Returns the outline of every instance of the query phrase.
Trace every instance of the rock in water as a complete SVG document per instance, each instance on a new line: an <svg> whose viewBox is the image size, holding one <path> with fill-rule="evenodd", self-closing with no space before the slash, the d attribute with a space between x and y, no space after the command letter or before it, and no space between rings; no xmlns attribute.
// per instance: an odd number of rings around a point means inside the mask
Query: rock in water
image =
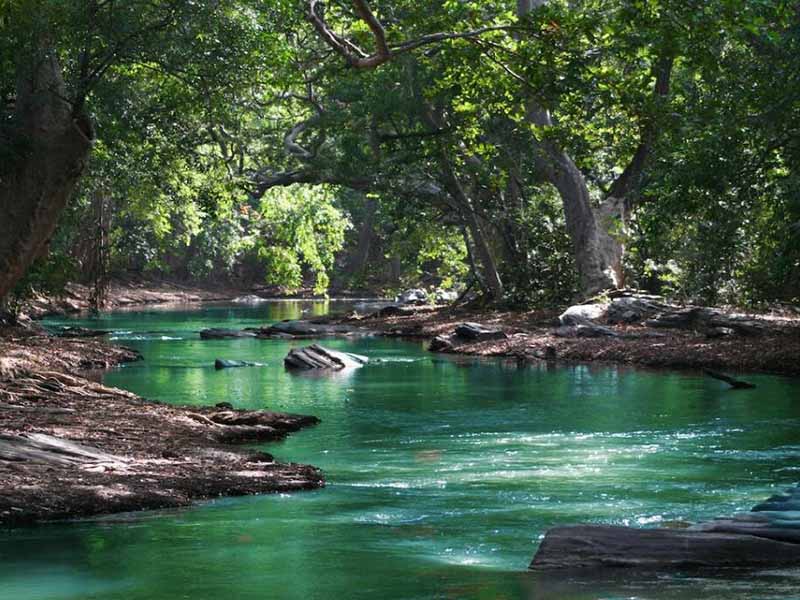
<svg viewBox="0 0 800 600"><path fill-rule="evenodd" d="M200 335L201 339L221 339L230 338L253 337L257 334L253 333L255 332L220 328L211 328L200 331Z"/></svg>
<svg viewBox="0 0 800 600"><path fill-rule="evenodd" d="M731 568L771 567L777 565L800 564L800 545L749 535L667 529L639 529L615 526L586 526L555 527L547 532L529 568L535 570L597 568L610 567L632 567L648 569Z"/></svg>
<svg viewBox="0 0 800 600"><path fill-rule="evenodd" d="M290 336L294 338L309 338L323 336L352 335L364 332L352 326L344 324L337 324L315 323L311 321L303 320L289 320L276 323L266 328L259 330L259 335L263 337L281 337Z"/></svg>
<svg viewBox="0 0 800 600"><path fill-rule="evenodd" d="M357 354L334 351L316 344L301 348L292 349L284 359L286 369L308 370L313 369L329 369L338 371L342 369L360 367L368 362L368 358Z"/></svg>
<svg viewBox="0 0 800 600"><path fill-rule="evenodd" d="M455 349L451 341L445 336L440 335L433 338L428 348L429 351L442 353L451 352Z"/></svg>
<svg viewBox="0 0 800 600"><path fill-rule="evenodd" d="M507 335L499 329L494 329L488 328L478 323L466 322L457 326L455 330L455 336L462 339L472 341L481 341L502 339L506 339Z"/></svg>
<svg viewBox="0 0 800 600"><path fill-rule="evenodd" d="M214 365L215 369L219 370L227 368L232 368L254 366L259 366L259 364L254 362L246 361L232 360L220 359L216 359Z"/></svg>

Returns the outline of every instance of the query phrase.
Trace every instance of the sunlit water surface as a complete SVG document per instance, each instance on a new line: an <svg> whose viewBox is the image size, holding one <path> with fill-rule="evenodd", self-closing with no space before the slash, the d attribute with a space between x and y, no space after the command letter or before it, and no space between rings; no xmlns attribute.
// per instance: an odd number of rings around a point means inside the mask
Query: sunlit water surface
<svg viewBox="0 0 800 600"><path fill-rule="evenodd" d="M752 375L757 390L731 392L718 381L687 373L641 371L600 366L519 367L506 361L450 358L428 354L422 344L377 338L324 340L328 346L369 355L370 364L349 374L317 377L285 373L281 358L301 342L247 339L200 341L197 331L209 326L245 327L345 308L334 303L273 302L255 307L210 306L200 309L121 312L69 324L114 330L113 341L139 349L146 360L107 372L105 382L153 399L179 404L211 404L225 400L240 408L262 408L318 415L323 423L263 448L281 459L315 464L324 470L329 485L320 491L210 501L189 509L117 515L97 520L0 532L0 599L49 599L170 600L178 599L525 598L800 598L800 569L749 574L638 576L612 570L599 577L545 576L525 572L544 531L551 525L578 522L659 526L673 521L698 520L746 509L769 494L800 479L800 407L796 381ZM215 371L214 358L252 360L264 366Z"/></svg>

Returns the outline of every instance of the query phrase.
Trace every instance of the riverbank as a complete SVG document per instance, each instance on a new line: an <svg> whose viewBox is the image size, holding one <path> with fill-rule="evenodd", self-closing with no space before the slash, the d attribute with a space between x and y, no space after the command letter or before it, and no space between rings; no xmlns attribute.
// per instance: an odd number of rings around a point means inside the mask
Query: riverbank
<svg viewBox="0 0 800 600"><path fill-rule="evenodd" d="M747 318L764 327L753 335L728 334L717 337L702 329L669 329L653 327L641 323L629 324L602 324L609 334L585 338L580 331L565 332L558 320L559 311L529 311L525 312L418 307L400 314L388 315L351 316L337 321L377 332L381 335L401 337L431 339L442 336L451 344L443 351L454 354L507 357L526 362L554 361L569 362L601 362L661 368L698 369L717 369L741 372L760 372L800 377L800 318L796 316L776 316L752 315ZM474 322L504 333L495 339L469 340L452 335L456 327L464 322Z"/></svg>
<svg viewBox="0 0 800 600"><path fill-rule="evenodd" d="M137 353L93 339L66 339L50 337L35 329L7 328L0 330L0 524L13 525L136 510L185 506L195 501L219 497L312 489L325 485L321 472L309 465L277 463L266 453L238 447L233 444L281 440L293 431L319 422L315 417L263 411L235 411L223 403L214 407L179 407L151 402L125 391L107 387L86 378L85 369L105 368L140 358Z"/></svg>
<svg viewBox="0 0 800 600"><path fill-rule="evenodd" d="M187 304L216 301L228 301L253 292L246 290L225 286L205 287L194 285L189 286L176 283L160 281L111 281L106 296L105 310L167 304ZM69 282L64 288L63 293L57 296L37 294L25 301L22 306L21 312L33 319L85 312L91 308L92 287Z"/></svg>
<svg viewBox="0 0 800 600"><path fill-rule="evenodd" d="M238 287L225 284L220 285L184 284L175 282L151 280L113 280L109 285L103 310L127 309L155 305L178 305L211 302L240 301L245 304L261 300L280 299L325 300L326 296L315 294L311 288L303 288L288 294L282 287L257 285L247 287ZM67 283L60 295L36 294L22 303L21 313L33 319L40 319L45 317L84 313L91 309L92 287L76 283ZM375 293L359 290L341 290L331 293L337 297L350 298L374 297Z"/></svg>

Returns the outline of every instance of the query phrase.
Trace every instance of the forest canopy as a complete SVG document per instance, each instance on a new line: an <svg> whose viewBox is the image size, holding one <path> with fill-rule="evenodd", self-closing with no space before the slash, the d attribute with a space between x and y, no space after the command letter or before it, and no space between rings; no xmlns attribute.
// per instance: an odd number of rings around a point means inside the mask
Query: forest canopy
<svg viewBox="0 0 800 600"><path fill-rule="evenodd" d="M557 304L617 287L633 287L697 302L745 305L800 301L800 1L549 0L321 1L260 0L0 0L0 298L72 281L131 275L304 288L390 290L412 285L472 290L487 302L529 306Z"/></svg>

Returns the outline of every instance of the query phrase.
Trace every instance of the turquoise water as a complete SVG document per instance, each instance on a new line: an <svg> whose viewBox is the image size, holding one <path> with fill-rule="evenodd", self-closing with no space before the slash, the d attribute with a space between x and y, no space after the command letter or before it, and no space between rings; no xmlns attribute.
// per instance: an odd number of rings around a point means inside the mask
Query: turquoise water
<svg viewBox="0 0 800 600"><path fill-rule="evenodd" d="M262 408L318 415L323 423L263 448L280 459L311 463L325 470L328 486L320 491L211 501L188 509L119 515L84 522L50 525L0 532L0 599L144 599L536 598L800 598L800 569L702 578L689 575L637 577L612 570L600 577L546 576L525 572L545 529L556 524L583 522L658 526L670 521L698 520L746 509L778 488L800 481L800 404L795 380L753 375L757 390L730 392L718 381L690 374L587 366L518 368L513 362L443 357L426 353L422 344L377 338L325 340L325 345L369 355L372 363L347 375L315 377L285 373L281 361L289 348L309 342L245 339L200 341L197 331L209 326L242 327L322 313L345 306L294 302L245 307L211 306L200 309L121 312L69 323L113 330L112 340L141 350L146 360L105 373L105 382L157 400L185 404L228 402L243 408ZM264 366L215 371L214 358L251 360Z"/></svg>

